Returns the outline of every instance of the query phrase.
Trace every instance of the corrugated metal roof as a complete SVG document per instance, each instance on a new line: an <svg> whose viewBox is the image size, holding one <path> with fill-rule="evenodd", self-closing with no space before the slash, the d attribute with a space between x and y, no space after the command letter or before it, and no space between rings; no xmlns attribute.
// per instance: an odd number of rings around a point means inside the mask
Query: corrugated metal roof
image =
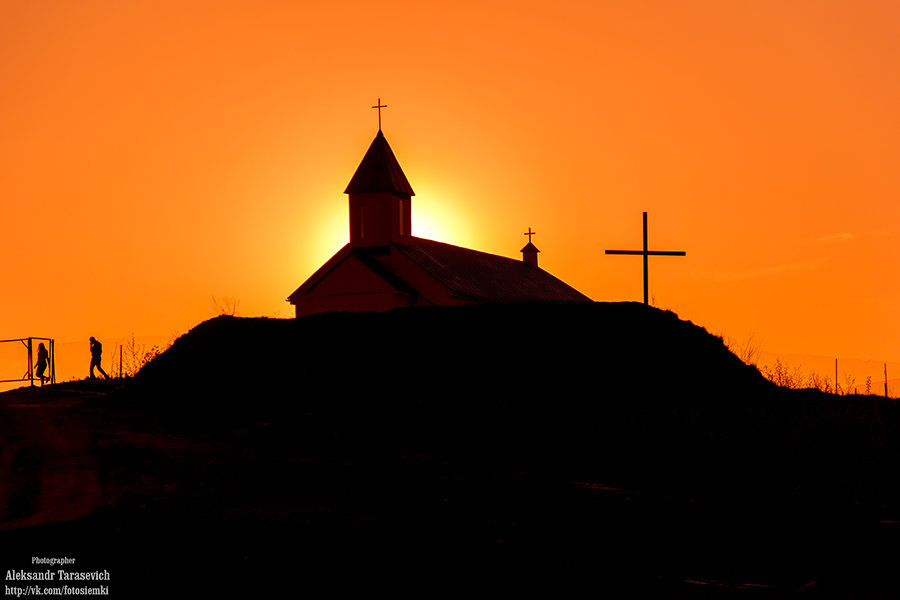
<svg viewBox="0 0 900 600"><path fill-rule="evenodd" d="M415 195L408 181L381 130L379 130L375 138L367 151L346 189L344 193L351 194L385 192L394 192L411 196Z"/></svg>
<svg viewBox="0 0 900 600"><path fill-rule="evenodd" d="M404 254L450 289L452 293L471 299L491 302L568 301L588 302L592 300L547 272L526 262L431 240L413 237L408 237L392 244Z"/></svg>

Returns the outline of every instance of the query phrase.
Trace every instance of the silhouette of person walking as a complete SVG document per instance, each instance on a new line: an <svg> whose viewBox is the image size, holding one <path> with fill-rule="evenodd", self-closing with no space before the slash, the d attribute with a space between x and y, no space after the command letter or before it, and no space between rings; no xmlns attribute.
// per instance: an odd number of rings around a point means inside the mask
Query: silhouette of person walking
<svg viewBox="0 0 900 600"><path fill-rule="evenodd" d="M49 354L43 343L40 343L38 349L36 367L36 373L41 381L41 386L45 385L45 380L49 380L49 377L45 377L44 373L49 363Z"/></svg>
<svg viewBox="0 0 900 600"><path fill-rule="evenodd" d="M104 371L100 365L102 352L102 344L93 337L90 337L90 348L92 357L90 367L90 379L95 379L94 370L95 366L106 379L109 379L108 374Z"/></svg>

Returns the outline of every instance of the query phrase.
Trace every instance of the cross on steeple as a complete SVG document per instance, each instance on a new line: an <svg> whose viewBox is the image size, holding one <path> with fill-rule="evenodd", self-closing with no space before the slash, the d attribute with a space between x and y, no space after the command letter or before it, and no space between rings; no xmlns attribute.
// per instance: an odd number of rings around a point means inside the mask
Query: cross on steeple
<svg viewBox="0 0 900 600"><path fill-rule="evenodd" d="M379 132L381 129L381 109L387 107L387 105L383 105L382 106L381 101L379 97L376 105L371 107L378 110L378 126Z"/></svg>
<svg viewBox="0 0 900 600"><path fill-rule="evenodd" d="M523 234L523 235L527 235L529 238L529 243L531 243L531 236L536 235L536 232L532 232L530 227L529 226L528 232Z"/></svg>
<svg viewBox="0 0 900 600"><path fill-rule="evenodd" d="M632 255L643 255L643 282L644 304L649 305L648 295L648 255L685 256L687 252L681 251L648 251L648 244L647 221L647 212L643 212L643 250L606 250L605 254Z"/></svg>

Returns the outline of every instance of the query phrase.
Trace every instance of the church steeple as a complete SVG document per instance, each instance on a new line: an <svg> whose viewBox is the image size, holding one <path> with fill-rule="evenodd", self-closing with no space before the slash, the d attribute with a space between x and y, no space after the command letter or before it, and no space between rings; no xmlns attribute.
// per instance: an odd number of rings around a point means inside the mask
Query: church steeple
<svg viewBox="0 0 900 600"><path fill-rule="evenodd" d="M355 246L386 245L392 240L411 235L411 197L415 195L408 181L380 128L344 192L349 195L350 223L350 242Z"/></svg>

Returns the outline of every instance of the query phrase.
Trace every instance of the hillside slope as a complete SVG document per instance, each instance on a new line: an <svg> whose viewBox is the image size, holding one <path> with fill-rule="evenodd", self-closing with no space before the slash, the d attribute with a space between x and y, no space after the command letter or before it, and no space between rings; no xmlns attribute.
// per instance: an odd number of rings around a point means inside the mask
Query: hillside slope
<svg viewBox="0 0 900 600"><path fill-rule="evenodd" d="M829 485L880 488L880 482L859 482L886 475L870 465L900 463L900 414L896 402L874 397L836 397L813 391L788 391L773 385L732 354L716 336L674 314L636 303L581 303L446 307L359 314L323 314L296 320L218 318L202 323L141 372L132 394L172 421L211 431L262 422L289 423L293 445L353 454L376 448L418 452L447 452L481 461L497 459L540 463L563 476L603 477L691 493L719 495L749 503L790 480L802 502L829 503L832 496L819 497L815 488ZM827 485L819 476L835 479Z"/></svg>
<svg viewBox="0 0 900 600"><path fill-rule="evenodd" d="M144 400L175 420L185 419L207 428L229 423L289 420L307 432L297 443L327 443L318 430L336 432L344 447L363 447L388 440L413 448L450 444L458 451L486 454L517 452L572 456L593 462L600 449L639 444L634 455L658 454L668 462L683 460L682 452L736 452L742 453L771 432L749 431L761 418L768 419L774 387L728 351L720 339L670 313L635 303L535 304L416 309L364 314L324 314L297 320L218 318L199 325L146 368L135 383Z"/></svg>
<svg viewBox="0 0 900 600"><path fill-rule="evenodd" d="M210 390L242 388L283 392L297 397L309 393L309 387L331 396L352 395L403 397L441 396L450 394L488 398L507 397L549 401L569 392L590 400L622 393L652 394L684 391L709 398L766 387L756 370L741 363L717 338L689 322L679 320L676 315L635 303L535 304L428 308L352 314L332 313L295 320L244 319L224 316L198 325L140 375L144 385Z"/></svg>
<svg viewBox="0 0 900 600"><path fill-rule="evenodd" d="M635 303L497 305L397 310L385 313L329 314L286 320L221 317L200 324L142 371L127 396L176 422L211 431L258 422L289 422L299 444L333 444L347 451L392 443L408 449L446 448L481 456L504 454L539 455L578 471L599 463L630 478L646 470L653 481L686 482L743 475L736 465L749 464L753 470L779 471L787 462L839 460L847 454L870 461L896 455L896 404L873 397L835 397L813 391L793 392L776 387L732 354L717 336L673 314Z"/></svg>
<svg viewBox="0 0 900 600"><path fill-rule="evenodd" d="M896 597L895 564L900 558L900 415L894 402L872 397L840 397L778 389L730 353L720 339L675 315L638 304L516 305L401 310L374 314L324 314L297 320L218 318L199 324L119 391L60 408L86 424L101 486L121 498L86 519L39 531L11 531L1 539L16 560L81 540L116 574L118 590L143 590L156 596L175 586L196 591L282 592L286 587L305 597L353 597L388 594L392 597L692 597L714 591L773 598L813 592L822 597Z"/></svg>

